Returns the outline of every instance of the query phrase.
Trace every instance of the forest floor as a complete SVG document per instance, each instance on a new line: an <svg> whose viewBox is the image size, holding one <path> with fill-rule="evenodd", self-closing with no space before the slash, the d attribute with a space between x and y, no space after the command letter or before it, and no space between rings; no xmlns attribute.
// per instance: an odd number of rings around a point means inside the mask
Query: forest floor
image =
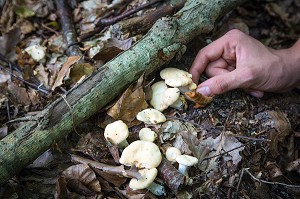
<svg viewBox="0 0 300 199"><path fill-rule="evenodd" d="M135 119L136 112L142 108L129 105L129 103L143 104L143 108L150 107L151 85L161 79L158 70L149 76L143 77L107 106L85 122L79 125L63 140L56 143L33 163L21 171L18 176L13 177L4 185L0 187L0 198L165 198L272 198L281 199L300 198L300 161L299 157L300 135L300 95L298 90L282 94L267 94L261 99L257 99L239 90L234 91L215 97L209 105L203 108L194 108L194 103L187 100L187 106L180 109L169 108L163 112L167 119L163 124L146 125ZM133 29L120 29L118 25L126 19L141 17L157 10L165 2L159 1L118 22L105 25L100 33L93 32L87 40L79 43L81 53L90 61L84 64L76 62L83 57L78 56L68 57L66 53L67 46L63 39L54 1L15 1L5 1L1 7L0 28L0 140L24 123L16 119L35 115L55 99L62 95L119 53L129 48L143 36L148 29L137 26ZM232 11L220 19L211 34L198 36L188 46L187 51L179 61L174 60L162 67L174 67L188 70L199 49L234 28L238 29L252 36L268 46L277 49L290 47L300 36L300 0L257 0L248 2ZM164 187L164 194L160 196L151 193L148 189L136 190L129 188L130 178L122 176L125 167L120 167L119 159L123 150L106 141L103 133L106 126L117 120L123 120L129 128L130 134L127 140L130 143L139 139L139 130L146 126L150 128L158 134L155 142L164 156L169 146L177 147L183 154L191 155L198 158L198 164L190 168L186 177L177 172L178 164L162 160L169 170L176 171L174 176L164 173L162 166L158 167L158 175L154 181ZM83 1L70 0L76 30L79 37L95 29L100 19L114 19L130 10L140 8L147 0L100 1L93 0ZM139 175L135 167L131 171L133 176Z"/></svg>

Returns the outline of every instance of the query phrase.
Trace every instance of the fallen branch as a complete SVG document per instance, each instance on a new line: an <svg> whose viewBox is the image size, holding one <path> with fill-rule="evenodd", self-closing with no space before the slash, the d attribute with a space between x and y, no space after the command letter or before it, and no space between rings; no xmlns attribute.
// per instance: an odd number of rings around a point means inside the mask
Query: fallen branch
<svg viewBox="0 0 300 199"><path fill-rule="evenodd" d="M162 1L163 0L153 0L140 6L134 9L128 11L120 15L113 18L103 19L100 20L97 24L96 28L92 31L84 34L79 37L81 41L87 40L88 39L96 34L101 32L104 28L110 25L112 25L119 21L123 19L148 7L152 6L152 5Z"/></svg>
<svg viewBox="0 0 300 199"><path fill-rule="evenodd" d="M169 16L173 15L174 13L182 8L185 2L186 1L182 1L175 5L169 4L168 4L160 6L160 7L153 11L149 13L147 13L141 16L130 18L128 19L115 24L112 27L112 33L117 37L121 37L124 35L130 37L147 32L158 19L162 17Z"/></svg>
<svg viewBox="0 0 300 199"><path fill-rule="evenodd" d="M81 52L77 41L77 37L73 21L72 17L72 13L67 1L68 0L55 0L56 7L57 9L57 13L60 19L60 23L62 30L64 39L67 45L67 55L70 56L81 56L82 54L82 52Z"/></svg>
<svg viewBox="0 0 300 199"><path fill-rule="evenodd" d="M198 35L202 33L208 33L212 30L217 19L238 5L244 2L244 0L227 0L222 1L218 0L209 1L189 0L181 10L172 17L163 18L157 21L149 32L142 39L129 49L107 63L98 71L84 80L78 85L65 94L65 99L59 98L38 114L37 118L40 122L28 122L4 138L0 142L0 184L5 183L11 176L15 175L23 168L34 161L40 155L50 147L53 143L67 135L75 126L84 121L101 109L141 76L143 73L148 74L152 72L173 58L179 52L185 49L185 45ZM72 109L71 111L65 101L67 101Z"/></svg>

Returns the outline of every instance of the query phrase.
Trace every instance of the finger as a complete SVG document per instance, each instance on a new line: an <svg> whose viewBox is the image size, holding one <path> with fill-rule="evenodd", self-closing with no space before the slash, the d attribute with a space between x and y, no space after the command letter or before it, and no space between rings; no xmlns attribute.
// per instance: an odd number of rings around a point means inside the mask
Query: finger
<svg viewBox="0 0 300 199"><path fill-rule="evenodd" d="M207 96L212 96L224 93L230 90L232 90L241 87L243 81L239 76L240 71L236 70L233 71L225 74L224 74L216 76L213 77L200 84L197 89L197 92Z"/></svg>
<svg viewBox="0 0 300 199"><path fill-rule="evenodd" d="M249 89L251 90L245 90L245 92L246 92L252 96L258 98L262 98L264 96L264 92L262 91L257 90L253 90Z"/></svg>
<svg viewBox="0 0 300 199"><path fill-rule="evenodd" d="M205 70L205 72L206 76L211 77L228 73L228 72L232 71L231 69L232 67L228 66L228 63L222 58L215 61L209 63ZM230 69L228 68L230 67Z"/></svg>
<svg viewBox="0 0 300 199"><path fill-rule="evenodd" d="M213 42L199 51L191 67L190 72L193 76L193 80L196 84L198 81L200 76L203 72L209 63L218 60L218 59L223 57L224 52L229 50L229 53L227 52L225 57L231 60L235 60L235 42L231 42L230 35L231 34L227 34Z"/></svg>

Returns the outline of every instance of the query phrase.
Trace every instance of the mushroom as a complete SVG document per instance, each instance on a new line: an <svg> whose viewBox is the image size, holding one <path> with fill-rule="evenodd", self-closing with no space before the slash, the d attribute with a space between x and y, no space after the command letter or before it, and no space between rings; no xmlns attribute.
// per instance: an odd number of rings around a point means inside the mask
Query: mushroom
<svg viewBox="0 0 300 199"><path fill-rule="evenodd" d="M168 149L167 147L166 154L166 158L171 162L175 162L177 157L181 155L181 152L178 148L174 147L169 147Z"/></svg>
<svg viewBox="0 0 300 199"><path fill-rule="evenodd" d="M135 165L138 168L153 168L157 167L160 163L162 159L162 156L160 151L157 145L148 141L138 140L133 142L123 150L122 154L119 161L122 164L127 166L131 166Z"/></svg>
<svg viewBox="0 0 300 199"><path fill-rule="evenodd" d="M157 82L151 86L152 90L152 96L150 102L151 105L157 110L162 111L166 109L171 105L177 101L180 95L180 92L178 88L168 88L166 84L162 81L158 81L160 82Z"/></svg>
<svg viewBox="0 0 300 199"><path fill-rule="evenodd" d="M129 183L129 187L134 190L142 189L146 188L152 192L154 194L159 196L164 195L165 195L165 192L164 187L158 184L154 183L154 181L157 175L157 171L158 172L156 168L151 168L153 169L141 169L138 171L141 175L141 178L139 179L134 179L136 178L131 179Z"/></svg>
<svg viewBox="0 0 300 199"><path fill-rule="evenodd" d="M148 141L152 142L156 139L157 135L156 133L149 128L142 128L139 132L139 136L140 140Z"/></svg>
<svg viewBox="0 0 300 199"><path fill-rule="evenodd" d="M192 80L192 74L189 73L183 70L181 70L177 68L164 68L160 73L161 78L164 79L166 84L173 87L178 87L181 92L183 92L194 91L197 87L197 86Z"/></svg>
<svg viewBox="0 0 300 199"><path fill-rule="evenodd" d="M176 160L179 164L179 169L178 167L179 172L186 176L188 176L188 171L189 167L194 165L198 163L198 159L195 157L187 155L181 155L176 157Z"/></svg>
<svg viewBox="0 0 300 199"><path fill-rule="evenodd" d="M119 121L116 121L107 125L104 132L105 139L114 145L116 145L122 148L124 148L129 145L126 139L129 135L129 131L127 125L121 120L117 120Z"/></svg>
<svg viewBox="0 0 300 199"><path fill-rule="evenodd" d="M138 120L144 122L146 124L156 124L161 123L166 121L166 117L159 111L155 109L151 108L147 109L146 109L138 113L136 117Z"/></svg>
<svg viewBox="0 0 300 199"><path fill-rule="evenodd" d="M32 58L34 60L38 62L44 59L46 54L46 49L48 48L38 45L32 45L28 47L27 47L24 51L28 53Z"/></svg>

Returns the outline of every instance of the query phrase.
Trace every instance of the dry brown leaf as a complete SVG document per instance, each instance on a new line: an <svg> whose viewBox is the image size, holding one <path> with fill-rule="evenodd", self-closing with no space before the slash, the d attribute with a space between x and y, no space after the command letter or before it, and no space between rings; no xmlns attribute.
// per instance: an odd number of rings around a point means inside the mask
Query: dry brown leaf
<svg viewBox="0 0 300 199"><path fill-rule="evenodd" d="M93 73L93 72L97 69L90 64L88 63L80 63L78 64L74 64L71 68L70 73L70 77L74 85L76 83L84 77L85 77Z"/></svg>
<svg viewBox="0 0 300 199"><path fill-rule="evenodd" d="M39 81L41 83L47 88L49 88L49 73L47 72L42 64L38 65L35 69L36 75L35 75Z"/></svg>
<svg viewBox="0 0 300 199"><path fill-rule="evenodd" d="M52 87L52 91L53 90L57 87L62 85L63 83L63 79L69 75L69 71L71 66L77 62L81 57L79 56L70 56L72 57L68 57L67 61L65 62L60 70L61 71L59 71L54 84Z"/></svg>
<svg viewBox="0 0 300 199"><path fill-rule="evenodd" d="M136 87L136 89L131 85L122 95L116 103L107 112L107 114L116 120L121 120L125 122L129 127L136 125L140 123L135 119L137 114L142 110L147 108L149 106L148 105L145 99L145 94L142 86L143 78L141 77L138 81Z"/></svg>
<svg viewBox="0 0 300 199"><path fill-rule="evenodd" d="M93 133L89 133L85 135L85 136L81 138L73 150L71 151L80 152L90 157L95 160L99 161L102 157L107 155L110 153L106 145L106 141L104 137L104 134L100 132L97 132Z"/></svg>
<svg viewBox="0 0 300 199"><path fill-rule="evenodd" d="M269 173L270 178L274 180L274 179L279 177L283 175L279 167L276 163L277 162L272 162L268 161L266 164L266 166L265 166Z"/></svg>
<svg viewBox="0 0 300 199"><path fill-rule="evenodd" d="M205 96L197 92L193 91L189 92L184 93L185 97L189 100L194 102L195 104L194 108L202 108L206 106L211 102L212 102L213 98L214 97L211 97Z"/></svg>
<svg viewBox="0 0 300 199"><path fill-rule="evenodd" d="M108 61L110 60L123 51L128 49L132 44L133 40L132 38L127 39L122 41L114 38L110 38L104 43L104 47L94 56L93 55L93 59L97 60Z"/></svg>
<svg viewBox="0 0 300 199"><path fill-rule="evenodd" d="M75 180L75 182L79 182L78 181L90 190L96 192L101 192L101 187L99 181L98 181L94 172L87 164L77 164L79 165L74 165L68 168L64 171L63 170L62 177L64 177L66 179L67 183L71 180ZM82 191L84 192L85 190L80 190L81 185L80 184L76 184L78 185L77 193L79 193Z"/></svg>
<svg viewBox="0 0 300 199"><path fill-rule="evenodd" d="M296 159L298 160L295 160L289 163L287 167L286 168L287 171L295 171L300 174L300 159Z"/></svg>
<svg viewBox="0 0 300 199"><path fill-rule="evenodd" d="M116 187L120 187L122 185L126 182L127 178L114 174L108 173L97 169L97 171L95 168L95 172L99 175L104 179L110 183L116 186Z"/></svg>
<svg viewBox="0 0 300 199"><path fill-rule="evenodd" d="M19 104L26 105L30 105L31 103L31 101L25 88L19 86L14 84L15 83L11 82L8 85L8 89L9 97L14 103Z"/></svg>

